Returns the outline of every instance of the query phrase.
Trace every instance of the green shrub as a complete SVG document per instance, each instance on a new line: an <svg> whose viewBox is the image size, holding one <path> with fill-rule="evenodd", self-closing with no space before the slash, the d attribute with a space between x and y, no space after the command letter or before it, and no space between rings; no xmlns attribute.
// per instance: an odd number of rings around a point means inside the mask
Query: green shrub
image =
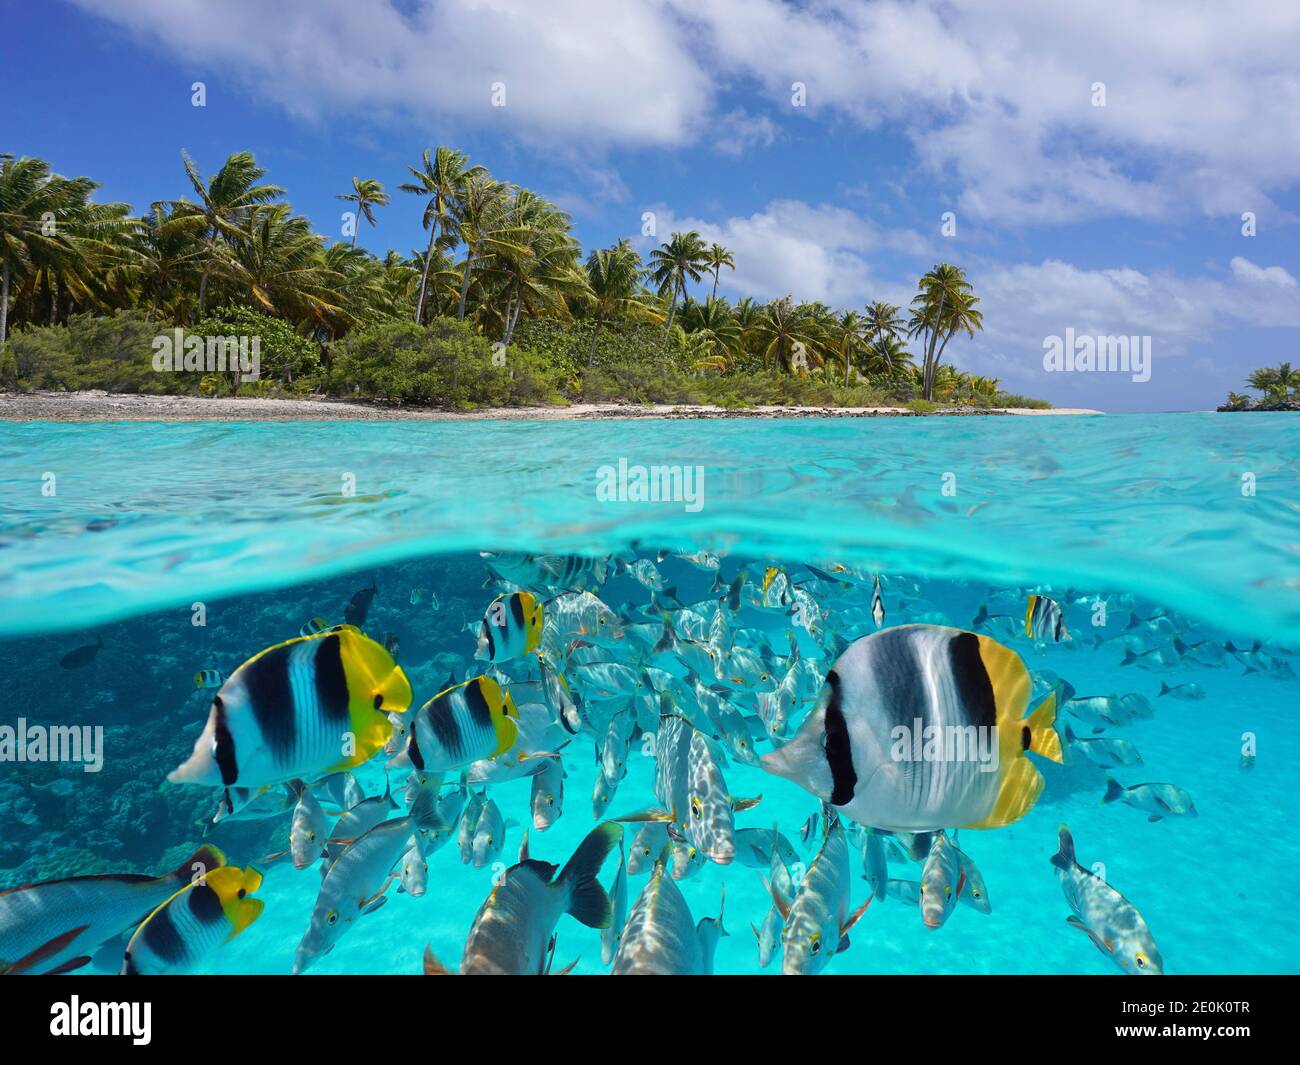
<svg viewBox="0 0 1300 1065"><path fill-rule="evenodd" d="M199 374L157 373L153 368L154 339L171 331L170 324L148 320L144 312L132 309L107 318L85 314L72 316L66 325L30 327L13 334L6 345L2 373L6 385L22 390L67 390L102 389L113 392L163 394L193 391L197 386Z"/></svg>
<svg viewBox="0 0 1300 1065"><path fill-rule="evenodd" d="M288 387L307 378L314 380L320 371L320 349L314 341L298 334L286 319L270 316L242 306L232 305L211 313L187 329L186 334L207 337L225 337L246 338L250 344L255 337L260 363L259 380L250 382L242 381L240 371L226 371L225 378L231 392L257 396L281 394L275 383Z"/></svg>
<svg viewBox="0 0 1300 1065"><path fill-rule="evenodd" d="M408 322L391 322L360 329L333 345L326 389L333 395L395 403L453 408L561 403L560 385L562 373L531 350L513 346L502 352L467 323L443 318L423 326Z"/></svg>

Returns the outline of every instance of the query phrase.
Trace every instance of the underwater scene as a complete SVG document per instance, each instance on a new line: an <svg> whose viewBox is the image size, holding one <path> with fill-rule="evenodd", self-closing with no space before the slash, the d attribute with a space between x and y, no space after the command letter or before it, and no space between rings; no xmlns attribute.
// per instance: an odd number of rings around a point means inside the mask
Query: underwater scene
<svg viewBox="0 0 1300 1065"><path fill-rule="evenodd" d="M17 973L415 974L423 972L760 974L1289 973L1300 971L1300 917L1275 888L1276 846L1293 835L1299 759L1300 426L1278 414L1239 421L1188 414L1131 417L422 424L29 424L0 427L0 660L11 694L0 732L0 969Z"/></svg>

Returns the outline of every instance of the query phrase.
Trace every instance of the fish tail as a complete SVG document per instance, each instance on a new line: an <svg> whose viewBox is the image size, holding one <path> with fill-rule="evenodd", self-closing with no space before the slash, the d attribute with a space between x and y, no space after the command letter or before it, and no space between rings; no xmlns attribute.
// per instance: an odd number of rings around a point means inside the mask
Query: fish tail
<svg viewBox="0 0 1300 1065"><path fill-rule="evenodd" d="M1163 696L1170 693L1171 690L1165 682L1162 682L1160 691L1157 697Z"/></svg>
<svg viewBox="0 0 1300 1065"><path fill-rule="evenodd" d="M596 878L606 858L622 841L623 825L607 821L597 826L582 842L561 871L555 882L570 893L567 912L587 927L596 928L608 928L612 918L612 907L609 897Z"/></svg>
<svg viewBox="0 0 1300 1065"><path fill-rule="evenodd" d="M1039 704L1026 721L1026 726L1029 731L1029 743L1027 749L1057 763L1064 761L1060 738L1054 726L1057 710L1057 692L1053 691Z"/></svg>
<svg viewBox="0 0 1300 1065"><path fill-rule="evenodd" d="M1126 651L1120 665L1129 665L1133 663L1137 660L1136 654L1131 650L1126 650Z"/></svg>
<svg viewBox="0 0 1300 1065"><path fill-rule="evenodd" d="M971 629L976 629L988 620L989 616L988 610L986 605L981 605L977 614L971 624Z"/></svg>
<svg viewBox="0 0 1300 1065"><path fill-rule="evenodd" d="M1067 824L1063 823L1059 826L1058 833L1059 846L1058 853L1050 858L1050 862L1059 869L1068 870L1072 868L1076 861L1074 843Z"/></svg>
<svg viewBox="0 0 1300 1065"><path fill-rule="evenodd" d="M1124 789L1122 785L1112 777L1107 776L1106 781L1107 789L1102 801L1105 804L1112 803L1121 797L1124 793Z"/></svg>
<svg viewBox="0 0 1300 1065"><path fill-rule="evenodd" d="M1033 637L1032 621L1038 597L1037 595L1029 595L1027 603L1027 608L1025 618L1025 632L1028 637Z"/></svg>

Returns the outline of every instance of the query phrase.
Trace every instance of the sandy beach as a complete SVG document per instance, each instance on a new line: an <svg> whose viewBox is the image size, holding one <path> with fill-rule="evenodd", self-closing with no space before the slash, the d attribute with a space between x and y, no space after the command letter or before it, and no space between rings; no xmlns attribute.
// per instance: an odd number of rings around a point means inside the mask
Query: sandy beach
<svg viewBox="0 0 1300 1065"><path fill-rule="evenodd" d="M78 392L0 393L0 420L87 422L110 421L290 421L347 420L370 421L578 420L633 418L695 419L700 418L777 418L810 417L841 418L1009 415L1038 416L1102 414L1090 409L968 408L941 408L927 416L899 407L822 407L766 406L738 409L699 405L576 404L568 406L489 408L465 412L407 408L327 399L209 398L186 396L153 396L86 391Z"/></svg>

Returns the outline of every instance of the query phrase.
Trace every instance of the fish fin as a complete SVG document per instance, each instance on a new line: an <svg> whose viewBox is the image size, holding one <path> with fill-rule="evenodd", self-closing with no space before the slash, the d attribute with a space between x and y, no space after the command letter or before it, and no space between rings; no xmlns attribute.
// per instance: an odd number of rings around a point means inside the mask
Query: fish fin
<svg viewBox="0 0 1300 1065"><path fill-rule="evenodd" d="M78 970L91 963L91 957L83 955L67 960L55 968L49 971L48 975L62 975Z"/></svg>
<svg viewBox="0 0 1300 1065"><path fill-rule="evenodd" d="M578 964L580 960L581 956L577 956L573 961L569 963L561 969L549 975L563 976L571 974Z"/></svg>
<svg viewBox="0 0 1300 1065"><path fill-rule="evenodd" d="M759 878L768 894L770 895L783 920L788 922L791 903L785 899L777 889L774 884L769 882L767 878L759 874Z"/></svg>
<svg viewBox="0 0 1300 1065"><path fill-rule="evenodd" d="M1158 815L1154 814L1148 817L1148 823L1155 823L1160 821L1163 819L1163 815Z"/></svg>
<svg viewBox="0 0 1300 1065"><path fill-rule="evenodd" d="M1107 776L1106 781L1107 789L1105 794L1102 799L1103 804L1111 803L1121 798L1124 793L1124 788L1113 777Z"/></svg>
<svg viewBox="0 0 1300 1065"><path fill-rule="evenodd" d="M193 878L196 872L201 873L225 866L227 862L225 854L217 847L210 845L203 845L168 875L174 879L188 884ZM199 869L194 868L199 865Z"/></svg>
<svg viewBox="0 0 1300 1065"><path fill-rule="evenodd" d="M1003 763L1004 768L998 794L992 812L982 820L961 826L966 828L981 829L1002 827L1019 820L1032 808L1043 791L1045 784L1043 777L1028 758L1017 757Z"/></svg>
<svg viewBox="0 0 1300 1065"><path fill-rule="evenodd" d="M426 949L423 958L423 969L424 975L430 975L441 976L452 975L452 972L443 965L436 957L433 953L430 946L426 945Z"/></svg>
<svg viewBox="0 0 1300 1065"><path fill-rule="evenodd" d="M1025 727L1029 728L1030 738L1028 750L1059 764L1064 761L1060 738L1054 727L1057 711L1057 692L1054 690L1045 697L1025 721Z"/></svg>
<svg viewBox="0 0 1300 1065"><path fill-rule="evenodd" d="M641 811L611 819L616 822L625 823L650 822L672 822L676 819L673 813L654 808Z"/></svg>
<svg viewBox="0 0 1300 1065"><path fill-rule="evenodd" d="M29 970L42 961L59 953L73 942L88 929L90 925L81 925L51 939L11 964L3 971L12 974L20 974Z"/></svg>
<svg viewBox="0 0 1300 1065"><path fill-rule="evenodd" d="M612 917L612 909L609 897L596 878L606 858L623 837L623 825L607 820L591 831L578 847L555 881L557 885L567 886L570 893L570 901L566 911L585 926L593 928L608 928Z"/></svg>
<svg viewBox="0 0 1300 1065"><path fill-rule="evenodd" d="M762 795L751 798L733 798L731 804L734 812L741 812L755 807L762 801Z"/></svg>
<svg viewBox="0 0 1300 1065"><path fill-rule="evenodd" d="M840 930L843 937L847 941L847 933L852 929L865 913L873 900L874 896L870 896L858 909L851 914L846 922Z"/></svg>
<svg viewBox="0 0 1300 1065"><path fill-rule="evenodd" d="M1098 949L1100 952L1109 957L1112 953L1111 948L1091 929L1076 916L1072 915L1066 918L1066 923L1070 926L1076 928L1085 933Z"/></svg>
<svg viewBox="0 0 1300 1065"><path fill-rule="evenodd" d="M1059 848L1058 853L1050 858L1050 862L1059 869L1070 870L1076 862L1075 847L1068 825L1062 823L1058 830Z"/></svg>

